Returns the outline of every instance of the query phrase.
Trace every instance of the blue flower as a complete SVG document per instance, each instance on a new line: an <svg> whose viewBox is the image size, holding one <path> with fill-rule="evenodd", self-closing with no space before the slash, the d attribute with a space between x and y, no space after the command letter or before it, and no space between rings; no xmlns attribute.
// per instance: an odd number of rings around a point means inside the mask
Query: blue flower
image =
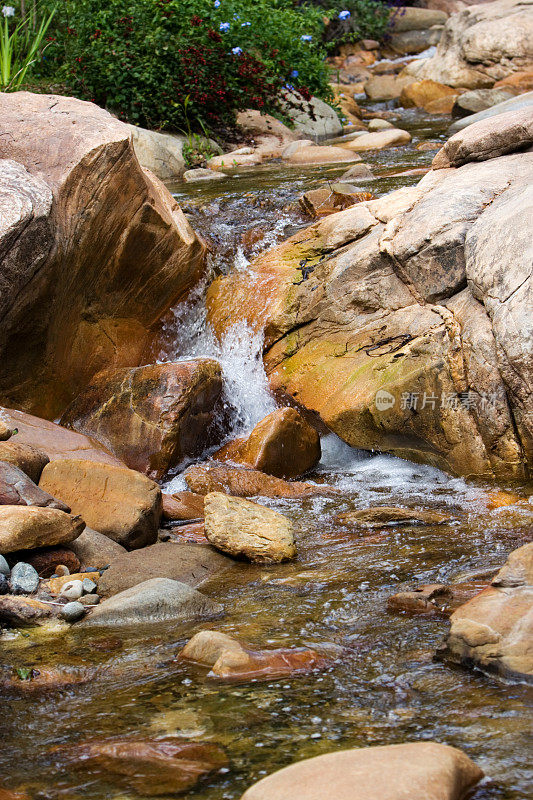
<svg viewBox="0 0 533 800"><path fill-rule="evenodd" d="M308 42L312 41L312 36L310 35L302 35L301 37L301 41Z"/></svg>
<svg viewBox="0 0 533 800"><path fill-rule="evenodd" d="M289 91L294 91L295 87L294 86L290 84L286 84L283 88Z"/></svg>
<svg viewBox="0 0 533 800"><path fill-rule="evenodd" d="M294 69L290 74L290 77L295 78L297 78L299 74L298 70Z"/></svg>
<svg viewBox="0 0 533 800"><path fill-rule="evenodd" d="M339 19L344 20L345 20L351 17L351 15L350 11L346 10L344 10L339 13Z"/></svg>
<svg viewBox="0 0 533 800"><path fill-rule="evenodd" d="M219 29L222 32L226 32L230 30L230 23L228 22L224 22L220 24Z"/></svg>
<svg viewBox="0 0 533 800"><path fill-rule="evenodd" d="M249 22L243 22L242 24L241 22L241 27L244 27L251 26L251 23Z"/></svg>
<svg viewBox="0 0 533 800"><path fill-rule="evenodd" d="M221 4L220 0L214 0L214 6L215 8L219 8Z"/></svg>
<svg viewBox="0 0 533 800"><path fill-rule="evenodd" d="M235 55L241 55L243 51L242 48L237 46L238 47L234 47L231 52Z"/></svg>
<svg viewBox="0 0 533 800"><path fill-rule="evenodd" d="M241 17L237 14L234 14L233 17L234 20L239 20L240 18Z"/></svg>

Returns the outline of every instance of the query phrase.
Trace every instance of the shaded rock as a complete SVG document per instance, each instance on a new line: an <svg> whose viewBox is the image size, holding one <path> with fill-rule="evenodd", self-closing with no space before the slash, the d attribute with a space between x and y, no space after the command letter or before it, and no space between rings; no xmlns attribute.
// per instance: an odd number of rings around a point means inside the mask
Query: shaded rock
<svg viewBox="0 0 533 800"><path fill-rule="evenodd" d="M10 589L9 582L7 578L4 574L0 573L0 595L4 595L9 593Z"/></svg>
<svg viewBox="0 0 533 800"><path fill-rule="evenodd" d="M163 493L163 518L168 521L177 520L189 520L203 518L204 512L204 497L202 495L184 491L170 495Z"/></svg>
<svg viewBox="0 0 533 800"><path fill-rule="evenodd" d="M166 578L154 578L142 582L101 602L82 622L83 627L140 625L171 621L176 622L188 622L220 616L223 612L223 606L217 603L186 584Z"/></svg>
<svg viewBox="0 0 533 800"><path fill-rule="evenodd" d="M456 120L449 126L448 133L450 136L466 128L475 123L508 113L522 111L525 109L533 110L533 91L531 91L500 103L478 112Z"/></svg>
<svg viewBox="0 0 533 800"><path fill-rule="evenodd" d="M384 119L374 118L369 120L368 127L369 132L374 132L384 130L393 129L395 126L390 122Z"/></svg>
<svg viewBox="0 0 533 800"><path fill-rule="evenodd" d="M93 378L86 390L74 400L62 416L62 424L94 437L130 467L158 479L187 457L198 455L205 447L207 430L213 419L213 411L222 389L221 367L217 361L210 359L198 359L180 362L157 364L129 369L103 371Z"/></svg>
<svg viewBox="0 0 533 800"><path fill-rule="evenodd" d="M365 164L361 163L362 164L356 164L351 167L341 176L340 181L350 181L354 179L372 179L374 176L369 167Z"/></svg>
<svg viewBox="0 0 533 800"><path fill-rule="evenodd" d="M80 568L84 569L89 567L99 569L110 564L115 559L127 552L124 547L111 539L108 536L86 527L74 542L70 543L69 548L79 561Z"/></svg>
<svg viewBox="0 0 533 800"><path fill-rule="evenodd" d="M383 506L356 510L338 515L335 520L344 525L372 528L399 525L438 525L451 522L453 518L447 514L431 510L411 509Z"/></svg>
<svg viewBox="0 0 533 800"><path fill-rule="evenodd" d="M372 193L357 190L357 187L351 186L347 184L339 184L337 183L324 186L307 192L299 198L299 203L303 211L313 218L317 218L338 212L355 204L362 201L372 199Z"/></svg>
<svg viewBox="0 0 533 800"><path fill-rule="evenodd" d="M60 612L60 616L66 621L70 623L76 622L84 616L87 610L85 606L81 602L73 601L63 605Z"/></svg>
<svg viewBox="0 0 533 800"><path fill-rule="evenodd" d="M9 595L0 596L0 622L7 625L15 627L23 627L42 624L48 621L55 616L57 607L50 605L30 597L25 597Z"/></svg>
<svg viewBox="0 0 533 800"><path fill-rule="evenodd" d="M424 30L430 28L435 25L445 25L449 15L446 12L432 8L409 7L394 8L391 12L390 28L396 33L417 30Z"/></svg>
<svg viewBox="0 0 533 800"><path fill-rule="evenodd" d="M364 88L365 93L370 100L374 102L379 102L391 100L399 98L404 88L410 83L414 81L414 77L400 77L393 75L376 75L371 78L365 83Z"/></svg>
<svg viewBox="0 0 533 800"><path fill-rule="evenodd" d="M294 151L287 157L284 156L284 160L289 164L301 165L308 164L316 164L339 163L357 161L361 159L348 149L334 146L328 146L308 145Z"/></svg>
<svg viewBox="0 0 533 800"><path fill-rule="evenodd" d="M211 667L206 677L229 683L244 683L257 680L266 681L305 673L324 668L331 663L330 659L309 648L284 648L272 650L254 650L241 644L230 636L216 631L206 630L196 634L179 653L179 659Z"/></svg>
<svg viewBox="0 0 533 800"><path fill-rule="evenodd" d="M5 553L73 542L79 535L86 525L80 516L69 515L59 509L24 506L0 506L0 552Z"/></svg>
<svg viewBox="0 0 533 800"><path fill-rule="evenodd" d="M70 573L76 573L80 568L80 561L70 547L77 544L79 537L69 544L69 548L59 546L55 547L45 547L32 550L16 552L10 555L10 559L23 560L32 565L40 577L47 578L54 574L58 565L65 565L68 569ZM85 536L85 530L79 536Z"/></svg>
<svg viewBox="0 0 533 800"><path fill-rule="evenodd" d="M510 99L515 96L513 90L503 88L483 89L478 89L465 92L456 97L452 112L453 116L462 117L479 112Z"/></svg>
<svg viewBox="0 0 533 800"><path fill-rule="evenodd" d="M205 534L210 543L223 552L237 558L241 557L254 563L277 563L293 558L296 554L296 547L291 523L284 515L260 505L241 498L230 497L219 492L210 492L205 499Z"/></svg>
<svg viewBox="0 0 533 800"><path fill-rule="evenodd" d="M404 108L418 107L422 107L427 110L430 103L446 97L457 96L457 91L449 86L430 80L423 80L413 82L403 88L400 98L400 103Z"/></svg>
<svg viewBox="0 0 533 800"><path fill-rule="evenodd" d="M75 746L62 753L84 771L89 769L106 783L110 781L145 796L155 796L182 793L196 786L201 779L227 765L227 758L223 750L215 743L186 741L173 737L168 739L142 740L127 738L90 742Z"/></svg>
<svg viewBox="0 0 533 800"><path fill-rule="evenodd" d="M351 142L347 143L345 147L351 150L356 151L379 150L397 146L407 144L411 141L411 135L406 131L399 129L394 128L390 129L361 135Z"/></svg>
<svg viewBox="0 0 533 800"><path fill-rule="evenodd" d="M196 168L187 170L183 174L183 180L187 183L199 182L207 180L223 180L225 176L222 174L206 168Z"/></svg>
<svg viewBox="0 0 533 800"><path fill-rule="evenodd" d="M18 562L12 567L9 581L11 590L13 594L31 594L36 591L39 585L39 577L35 569L29 564L25 562Z"/></svg>
<svg viewBox="0 0 533 800"><path fill-rule="evenodd" d="M489 586L454 612L451 617L451 629L439 654L449 660L496 674L506 679L533 683L533 650L531 646L533 639L533 543L529 543L511 553L506 563L493 579Z"/></svg>
<svg viewBox="0 0 533 800"><path fill-rule="evenodd" d="M109 597L132 587L148 579L157 578L168 578L194 588L232 566L231 561L215 551L194 545L178 544L170 542L161 542L139 550L124 554L114 560L98 581L98 592L103 597Z"/></svg>
<svg viewBox="0 0 533 800"><path fill-rule="evenodd" d="M9 576L10 572L10 568L8 563L6 559L5 559L3 555L0 555L0 574L4 575L5 576Z"/></svg>
<svg viewBox="0 0 533 800"><path fill-rule="evenodd" d="M221 461L230 461L240 464L244 464L267 474L286 479L297 477L310 470L318 464L321 455L320 438L318 432L293 408L288 407L275 410L257 424L247 437L234 440L215 453L214 458Z"/></svg>
<svg viewBox="0 0 533 800"><path fill-rule="evenodd" d="M56 508L69 513L71 509L65 504L57 500L39 487L20 469L12 464L0 460L0 505L20 505L46 507Z"/></svg>
<svg viewBox="0 0 533 800"><path fill-rule="evenodd" d="M472 161L483 161L529 147L533 144L533 107L498 115L498 116L477 122L458 132L452 136L435 156L432 163L433 169L445 169L452 166L457 167Z"/></svg>
<svg viewBox="0 0 533 800"><path fill-rule="evenodd" d="M157 178L141 167L134 151L130 127L97 106L70 97L18 92L1 94L0 113L10 136L2 139L0 155L11 166L0 171L0 182L9 190L5 196L11 210L0 235L7 250L10 277L2 283L0 315L0 396L6 402L54 418L101 368L136 366L157 334L155 322L191 287L203 271L206 248L196 236L172 196Z"/></svg>
<svg viewBox="0 0 533 800"><path fill-rule="evenodd" d="M342 126L336 113L332 107L319 98L313 97L308 101L296 92L286 91L282 104L296 131L307 136L322 138L338 135L342 130Z"/></svg>
<svg viewBox="0 0 533 800"><path fill-rule="evenodd" d="M495 81L500 80L517 71L521 71L531 67L533 60L533 19L529 0L499 0L493 2L470 6L447 20L435 55L431 58L414 62L406 70L420 79L426 78L457 87L476 88L491 87Z"/></svg>
<svg viewBox="0 0 533 800"><path fill-rule="evenodd" d="M219 491L238 497L248 497L259 496L276 498L281 497L298 499L308 497L333 495L339 493L333 487L325 485L316 485L303 482L290 482L250 469L242 469L221 465L208 465L193 465L184 474L185 480L192 491L202 495Z"/></svg>
<svg viewBox="0 0 533 800"><path fill-rule="evenodd" d="M483 777L483 773L461 750L433 742L411 742L402 744L337 751L298 762L278 771L256 783L244 793L241 800L292 800L295 796L300 800L320 800L325 797L334 797L338 800L373 800L378 797L382 800L411 800L415 797L437 800L462 800Z"/></svg>
<svg viewBox="0 0 533 800"><path fill-rule="evenodd" d="M13 429L9 426L7 422L0 417L0 442L6 441L11 437L13 433Z"/></svg>
<svg viewBox="0 0 533 800"><path fill-rule="evenodd" d="M443 611L452 594L448 586L441 584L423 586L413 591L406 591L398 593L388 598L387 605L387 609L392 612L403 612L414 615L420 615L435 614Z"/></svg>
<svg viewBox="0 0 533 800"><path fill-rule="evenodd" d="M131 133L134 151L142 167L148 169L158 178L163 181L167 181L181 177L185 170L185 160L183 154L183 145L187 137L164 132L149 130L133 125L128 125Z"/></svg>
<svg viewBox="0 0 533 800"><path fill-rule="evenodd" d="M40 486L69 504L75 513L81 514L88 525L122 545L132 549L150 544L156 540L161 514L161 490L155 482L133 470L84 460L62 459L51 462L43 471Z"/></svg>
<svg viewBox="0 0 533 800"><path fill-rule="evenodd" d="M432 46L437 45L441 38L443 30L442 26L439 25L429 29L419 30L413 30L392 34L388 43L394 52L400 54L415 54L420 53Z"/></svg>
<svg viewBox="0 0 533 800"><path fill-rule="evenodd" d="M251 141L254 146L253 152L263 158L275 158L280 157L283 151L302 134L290 129L280 121L267 114L263 114L257 110L246 110L237 113L237 124L246 136L247 141Z"/></svg>
<svg viewBox="0 0 533 800"><path fill-rule="evenodd" d="M13 468L18 469L27 476L33 483L38 483L43 469L49 461L48 456L41 451L31 446L18 441L11 441L7 442L0 442L0 461L5 464L10 464Z"/></svg>

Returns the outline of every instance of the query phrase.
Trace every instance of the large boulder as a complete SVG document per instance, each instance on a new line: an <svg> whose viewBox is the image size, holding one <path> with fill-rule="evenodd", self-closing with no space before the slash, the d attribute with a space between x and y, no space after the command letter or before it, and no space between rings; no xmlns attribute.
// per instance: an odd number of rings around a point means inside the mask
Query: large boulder
<svg viewBox="0 0 533 800"><path fill-rule="evenodd" d="M441 25L445 24L449 16L446 12L432 8L406 7L399 6L391 11L390 28L394 33L428 29L435 25Z"/></svg>
<svg viewBox="0 0 533 800"><path fill-rule="evenodd" d="M129 549L135 549L155 542L162 511L161 489L154 481L133 470L84 460L62 459L49 463L43 471L39 486L67 503L74 513L81 514L87 525Z"/></svg>
<svg viewBox="0 0 533 800"><path fill-rule="evenodd" d="M451 135L477 122L508 113L509 112L517 112L527 108L531 113L533 110L533 90L526 93L509 99L491 106L482 111L480 111L457 120L448 128L448 134Z"/></svg>
<svg viewBox="0 0 533 800"><path fill-rule="evenodd" d="M149 130L133 125L129 125L135 154L142 167L148 169L158 178L163 181L171 181L181 178L186 169L185 159L183 153L183 145L186 140L183 135L179 135Z"/></svg>
<svg viewBox="0 0 533 800"><path fill-rule="evenodd" d="M262 158L275 158L280 157L287 146L299 139L301 135L296 131L290 129L280 121L267 114L262 114L257 110L247 110L237 113L237 124L245 136L247 141L251 142L254 147L254 152Z"/></svg>
<svg viewBox="0 0 533 800"><path fill-rule="evenodd" d="M105 370L94 377L85 391L75 399L65 412L61 420L62 424L95 438L130 467L145 473L154 479L159 479L171 468L187 457L199 455L205 447L207 430L213 419L214 408L222 389L221 368L217 361L210 359L199 359L187 361L148 365L131 369Z"/></svg>
<svg viewBox="0 0 533 800"><path fill-rule="evenodd" d="M205 247L195 235L172 196L156 178L141 167L133 149L130 128L96 105L67 97L18 92L1 94L0 181L0 250L3 259L0 274L0 394L4 401L54 418L102 367L137 366L155 334L154 325L165 311L188 290L203 270Z"/></svg>
<svg viewBox="0 0 533 800"><path fill-rule="evenodd" d="M283 515L266 507L241 498L230 497L219 492L212 492L205 497L205 536L216 548L229 555L262 564L277 563L293 558L296 554L296 546L291 522Z"/></svg>
<svg viewBox="0 0 533 800"><path fill-rule="evenodd" d="M452 111L452 116L464 117L487 109L511 99L516 95L510 88L500 87L502 88L482 89L476 89L465 92L456 97Z"/></svg>
<svg viewBox="0 0 533 800"><path fill-rule="evenodd" d="M282 104L285 112L291 121L296 131L301 135L309 136L315 139L325 138L339 135L342 131L342 125L337 114L332 107L319 98L313 97L308 100L304 99L302 95L292 90L286 90Z"/></svg>
<svg viewBox="0 0 533 800"><path fill-rule="evenodd" d="M417 798L428 800L463 800L483 776L483 772L461 751L453 747L432 742L414 742L410 743L337 751L295 763L272 774L256 783L245 792L240 800L291 800L296 797L300 800L322 800L327 797L343 800L410 800Z"/></svg>
<svg viewBox="0 0 533 800"><path fill-rule="evenodd" d="M265 366L274 392L295 398L299 406L316 413L331 430L353 447L390 452L458 474L513 477L524 475L524 462L533 465L532 364L530 229L533 204L530 185L533 174L533 153L521 152L490 159L483 162L470 161L459 168L432 170L417 184L327 217L254 260L247 272L216 279L208 293L209 318L218 336L243 317L253 330L264 330ZM471 143L468 159L479 157Z"/></svg>
<svg viewBox="0 0 533 800"><path fill-rule="evenodd" d="M451 617L451 628L444 647L440 652L442 656L453 661L497 674L505 679L533 683L533 543L529 543L512 552L503 567L493 579L490 586L456 610Z"/></svg>
<svg viewBox="0 0 533 800"><path fill-rule="evenodd" d="M404 88L415 80L410 76L382 75L374 75L365 83L364 90L367 96L371 101L378 102L391 100L399 98Z"/></svg>
<svg viewBox="0 0 533 800"><path fill-rule="evenodd" d="M276 410L259 422L248 436L234 440L215 453L214 459L248 465L256 470L285 479L298 477L317 465L321 455L320 438L318 432L293 408L288 407Z"/></svg>
<svg viewBox="0 0 533 800"><path fill-rule="evenodd" d="M0 553L7 553L53 545L64 544L74 541L84 529L86 523L78 516L70 515L58 509L45 507L8 505L10 506L0 506Z"/></svg>
<svg viewBox="0 0 533 800"><path fill-rule="evenodd" d="M418 107L422 107L428 110L429 104L437 100L448 97L457 95L456 90L443 84L430 80L422 80L413 82L404 87L401 94L399 102L404 108Z"/></svg>
<svg viewBox="0 0 533 800"><path fill-rule="evenodd" d="M493 2L471 6L453 15L447 20L435 54L432 58L413 62L406 71L420 79L426 78L456 87L477 88L490 87L496 82L515 72L524 71L533 64L533 27L532 0L499 0Z"/></svg>
<svg viewBox="0 0 533 800"><path fill-rule="evenodd" d="M0 460L0 505L18 505L33 506L57 508L68 513L72 510L65 504L57 500L38 486L19 468L9 463Z"/></svg>

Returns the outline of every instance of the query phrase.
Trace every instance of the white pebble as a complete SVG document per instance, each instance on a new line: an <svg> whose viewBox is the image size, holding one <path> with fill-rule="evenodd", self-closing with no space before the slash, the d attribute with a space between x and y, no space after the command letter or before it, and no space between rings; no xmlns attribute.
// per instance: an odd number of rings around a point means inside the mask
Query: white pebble
<svg viewBox="0 0 533 800"><path fill-rule="evenodd" d="M82 596L83 592L83 585L81 580L73 580L65 583L62 588L60 592L61 596L73 601L78 599Z"/></svg>

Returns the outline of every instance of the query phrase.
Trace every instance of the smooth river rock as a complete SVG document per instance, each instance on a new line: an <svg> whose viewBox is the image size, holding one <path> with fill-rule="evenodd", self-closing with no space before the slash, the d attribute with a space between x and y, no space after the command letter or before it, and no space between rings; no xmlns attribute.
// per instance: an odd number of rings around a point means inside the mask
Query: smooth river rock
<svg viewBox="0 0 533 800"><path fill-rule="evenodd" d="M238 497L249 497L260 496L274 498L287 498L298 499L319 496L331 496L339 493L333 486L315 484L298 481L288 481L268 475L257 470L233 467L216 463L210 464L201 464L190 467L184 474L185 479L191 491L205 496L211 492L221 492Z"/></svg>
<svg viewBox="0 0 533 800"><path fill-rule="evenodd" d="M80 516L71 515L54 508L44 508L33 506L16 506L0 506L0 553L7 553L53 545L69 543L76 539L85 527L85 523Z"/></svg>
<svg viewBox="0 0 533 800"><path fill-rule="evenodd" d="M65 504L57 500L38 486L19 468L9 463L0 460L0 505L22 505L57 508L68 513L72 510Z"/></svg>

